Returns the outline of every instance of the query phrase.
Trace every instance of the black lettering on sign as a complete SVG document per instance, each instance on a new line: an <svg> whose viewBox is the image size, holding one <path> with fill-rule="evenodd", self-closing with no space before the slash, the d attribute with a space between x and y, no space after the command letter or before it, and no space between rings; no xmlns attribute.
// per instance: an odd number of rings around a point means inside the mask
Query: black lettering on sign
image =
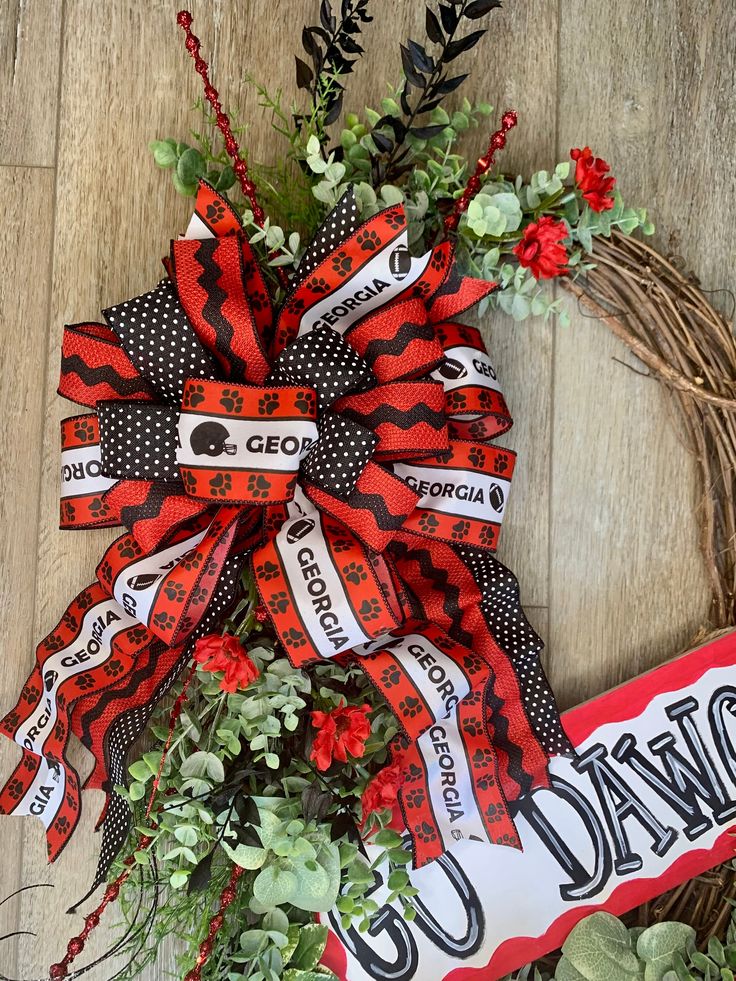
<svg viewBox="0 0 736 981"><path fill-rule="evenodd" d="M714 692L709 705L709 722L720 759L731 780L736 784L736 747L726 725L725 713L727 712L736 720L736 688L729 686L725 686Z"/></svg>
<svg viewBox="0 0 736 981"><path fill-rule="evenodd" d="M665 855L677 839L676 829L663 825L651 811L613 769L607 761L608 754L605 745L597 743L574 760L573 765L577 772L587 774L591 781L609 830L614 846L614 866L617 874L622 875L640 870L643 864L642 857L632 850L624 823L627 819L634 818L654 840L653 851L659 856Z"/></svg>
<svg viewBox="0 0 736 981"><path fill-rule="evenodd" d="M524 817L538 836L540 840L571 881L559 885L560 895L565 901L572 902L587 900L599 894L608 883L613 866L610 846L602 823L592 803L573 785L556 775L551 776L551 789L555 796L564 801L575 811L592 846L594 857L593 866L589 872L574 853L565 838L559 834L554 824L549 820L541 806L548 791L539 791L518 801L514 812ZM582 843L577 835L574 843L578 849Z"/></svg>

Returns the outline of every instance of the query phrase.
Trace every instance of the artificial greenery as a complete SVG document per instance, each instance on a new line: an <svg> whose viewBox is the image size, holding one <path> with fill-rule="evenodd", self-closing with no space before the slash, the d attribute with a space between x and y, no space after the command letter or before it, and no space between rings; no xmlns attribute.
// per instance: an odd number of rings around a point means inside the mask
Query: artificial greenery
<svg viewBox="0 0 736 981"><path fill-rule="evenodd" d="M647 927L626 927L623 922L611 914L599 911L584 919L573 928L562 948L562 953L553 976L530 964L504 981L734 981L736 969L736 912L732 912L724 938L710 936L704 952L696 948L696 932L690 925L680 922L660 922ZM732 906L736 905L732 898L723 899Z"/></svg>
<svg viewBox="0 0 736 981"><path fill-rule="evenodd" d="M294 669L256 618L257 601L251 577L244 575L244 596L226 625L227 633L238 638L259 674L244 690L222 691L220 674L199 669L190 683L185 706L176 723L154 800L152 823L144 816L169 732L170 703L161 707L151 729L155 745L128 767L133 782L118 791L130 800L135 819L127 855L143 833L153 841L135 853L138 875L130 878L121 894L121 904L131 927L143 892L146 907L156 898L159 912L127 975L132 977L155 956L159 943L171 934L182 941L181 967L188 970L208 927L203 912L217 902L233 862L246 870L218 938L218 956L207 963L203 978L221 978L221 963L229 964L228 981L277 981L307 981L323 950L327 932L310 926L309 956L303 955L303 930L316 913L338 908L346 925L365 931L379 906L366 894L374 884L373 869L387 864L390 901L403 903L407 919L414 918L411 900L415 892L404 869L412 860L401 835L387 827L390 810L363 815L360 798L371 776L387 765L387 748L398 731L395 717L358 668L329 662L306 671ZM371 731L362 755L319 772L309 758L314 732L310 712L371 703ZM367 858L360 834L371 842L371 860Z"/></svg>
<svg viewBox="0 0 736 981"><path fill-rule="evenodd" d="M500 5L494 0L460 0L427 7L425 43L409 39L401 48L404 78L388 90L379 107L347 112L333 149L327 150L327 129L336 120L343 102L345 78L361 48L354 37L369 19L366 0L344 0L339 21L326 1L320 6L321 25L305 28L303 43L312 61L312 68L298 59L298 83L309 92L309 106L285 105L282 92L273 93L248 76L260 105L270 111L272 127L284 142L276 166L248 160L267 218L264 229L255 225L218 136L213 118L197 103L203 119L188 142L170 138L150 143L156 165L170 170L177 192L194 196L200 176L210 181L219 190L230 193L264 265L296 268L306 245L324 218L350 186L354 190L361 213L366 217L392 204L403 201L408 219L410 246L419 253L434 244L443 231L443 220L466 184L475 161L459 152L460 139L476 130L475 146L493 127L491 105L460 99L453 108L447 104L468 74L449 75L448 66L477 43L485 31L480 27L465 34L464 25L478 21ZM529 225L545 217L564 223L569 274L589 268L597 237L609 237L613 228L629 234L640 228L647 235L654 229L644 209L628 207L616 189L611 210L593 210L570 179L570 162L562 161L550 170L539 170L528 179L497 173L488 176L457 229L457 258L462 271L501 285L482 307L501 308L519 322L530 316L558 315L563 326L569 319L562 302L513 254Z"/></svg>

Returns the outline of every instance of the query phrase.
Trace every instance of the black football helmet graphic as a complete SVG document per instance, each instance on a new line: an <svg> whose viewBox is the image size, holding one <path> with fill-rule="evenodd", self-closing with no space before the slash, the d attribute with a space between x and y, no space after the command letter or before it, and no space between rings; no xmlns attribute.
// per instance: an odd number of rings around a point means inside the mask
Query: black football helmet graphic
<svg viewBox="0 0 736 981"><path fill-rule="evenodd" d="M236 444L227 442L230 435L225 426L218 422L207 421L202 423L195 427L190 436L190 442L191 448L195 455L206 455L214 457L224 454L233 455L237 452Z"/></svg>

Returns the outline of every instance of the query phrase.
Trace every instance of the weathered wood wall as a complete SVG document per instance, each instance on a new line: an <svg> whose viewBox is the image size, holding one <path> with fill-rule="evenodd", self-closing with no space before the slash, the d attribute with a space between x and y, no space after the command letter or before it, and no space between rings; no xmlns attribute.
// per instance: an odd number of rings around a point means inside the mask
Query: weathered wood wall
<svg viewBox="0 0 736 981"><path fill-rule="evenodd" d="M62 323L96 318L97 310L154 284L170 236L184 227L189 206L153 166L146 145L154 137L186 134L198 82L181 45L173 0L0 0L0 177L3 205L0 302L0 447L2 462L0 617L0 710L7 711L32 662L33 643L54 625L72 594L88 582L107 536L103 532L62 534L57 530L58 420L73 411L55 395ZM507 441L521 454L501 555L517 572L531 618L548 642L547 665L563 706L593 694L666 658L687 644L707 616L708 596L696 548L694 470L669 421L656 383L627 368L633 359L595 322L576 312L567 330L532 321L519 326L499 315L488 325L491 347L517 422ZM494 17L490 37L470 55L469 93L519 110L521 122L503 162L507 168L538 168L566 158L571 146L588 143L611 163L628 200L649 206L658 226L657 244L680 253L710 288L730 285L735 256L736 191L736 8L730 0L510 0ZM47 868L41 824L3 818L0 899L23 883L54 882L56 889L32 892L0 908L0 936L20 927L38 935L0 944L0 973L38 978L81 921L62 912L90 881L97 844L91 833L100 795L88 794L82 826L56 868ZM279 147L243 78L245 71L290 94L301 22L315 18L316 0L193 0L191 7L225 103L252 122L246 142L260 158L273 158ZM374 102L399 72L398 40L422 32L423 2L375 0L376 19L367 36L370 54L350 84L357 105ZM15 749L4 741L0 748L3 777L15 762ZM108 965L89 975L92 980L110 977ZM146 979L165 977L163 962Z"/></svg>

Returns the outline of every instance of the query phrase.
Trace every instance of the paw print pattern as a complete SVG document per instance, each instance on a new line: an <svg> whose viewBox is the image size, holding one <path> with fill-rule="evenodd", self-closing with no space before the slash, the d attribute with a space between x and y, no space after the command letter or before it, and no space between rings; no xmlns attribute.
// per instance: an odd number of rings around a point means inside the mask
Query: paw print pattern
<svg viewBox="0 0 736 981"><path fill-rule="evenodd" d="M496 541L496 529L491 525L485 524L479 530L478 535L480 544L489 547L495 547Z"/></svg>
<svg viewBox="0 0 736 981"><path fill-rule="evenodd" d="M232 413L241 413L244 402L243 396L238 389L224 389L219 400L225 410Z"/></svg>
<svg viewBox="0 0 736 981"><path fill-rule="evenodd" d="M411 781L415 780L422 776L423 772L421 768L415 763L411 763L407 769L407 779Z"/></svg>
<svg viewBox="0 0 736 981"><path fill-rule="evenodd" d="M445 266L445 260L441 252L435 249L432 253L430 261L430 267L435 271L442 271Z"/></svg>
<svg viewBox="0 0 736 981"><path fill-rule="evenodd" d="M191 471L183 469L181 474L185 490L186 493L193 496L196 494L197 486L197 479Z"/></svg>
<svg viewBox="0 0 736 981"><path fill-rule="evenodd" d="M359 585L363 581L367 580L367 573L363 565L355 562L352 562L342 568L343 575L347 581L355 585Z"/></svg>
<svg viewBox="0 0 736 981"><path fill-rule="evenodd" d="M24 784L18 779L14 779L9 782L7 789L9 795L12 800L16 801L20 800L23 795Z"/></svg>
<svg viewBox="0 0 736 981"><path fill-rule="evenodd" d="M271 482L263 475L249 475L247 483L247 488L248 494L255 498L259 498L263 499L268 498L271 487Z"/></svg>
<svg viewBox="0 0 736 981"><path fill-rule="evenodd" d="M182 603L186 596L186 591L183 585L176 583L169 583L164 589L164 593L168 600L174 603Z"/></svg>
<svg viewBox="0 0 736 981"><path fill-rule="evenodd" d="M380 240L375 231L369 231L367 230L360 233L356 240L362 251L371 252L376 251L380 246Z"/></svg>
<svg viewBox="0 0 736 981"><path fill-rule="evenodd" d="M457 540L461 540L466 537L470 529L470 522L461 520L452 525L451 534L452 539Z"/></svg>
<svg viewBox="0 0 736 981"><path fill-rule="evenodd" d="M192 551L181 559L179 564L184 571L192 571L198 569L202 561L202 556Z"/></svg>
<svg viewBox="0 0 736 981"><path fill-rule="evenodd" d="M78 810L78 803L75 797L72 794L68 793L65 796L65 800L67 807L71 810L75 812Z"/></svg>
<svg viewBox="0 0 736 981"><path fill-rule="evenodd" d="M330 289L329 283L323 277L315 277L308 283L308 289L319 295L326 294Z"/></svg>
<svg viewBox="0 0 736 981"><path fill-rule="evenodd" d="M103 665L103 672L109 677L117 677L124 672L124 664L118 659L112 659Z"/></svg>
<svg viewBox="0 0 736 981"><path fill-rule="evenodd" d="M62 501L60 511L62 524L69 524L73 523L75 516L75 509L72 503L68 501Z"/></svg>
<svg viewBox="0 0 736 981"><path fill-rule="evenodd" d="M92 516L98 518L102 516L107 511L107 507L100 497L94 497L89 504L89 509Z"/></svg>
<svg viewBox="0 0 736 981"><path fill-rule="evenodd" d="M434 534L439 524L438 518L431 514L423 514L419 520L419 530L426 534Z"/></svg>
<svg viewBox="0 0 736 981"><path fill-rule="evenodd" d="M3 729L7 732L16 729L20 722L20 716L17 711L13 710L6 715L3 725Z"/></svg>
<svg viewBox="0 0 736 981"><path fill-rule="evenodd" d="M405 793L403 797L405 804L410 807L420 807L426 802L426 796L424 792L421 788L415 788Z"/></svg>
<svg viewBox="0 0 736 981"><path fill-rule="evenodd" d="M431 843L437 840L437 834L428 822L422 822L415 830L418 839L427 844Z"/></svg>
<svg viewBox="0 0 736 981"><path fill-rule="evenodd" d="M224 497L232 490L232 478L230 474L224 473L219 473L209 480L210 495Z"/></svg>
<svg viewBox="0 0 736 981"><path fill-rule="evenodd" d="M119 552L120 557L126 559L135 559L143 554L142 550L133 539L128 539L127 543L120 547Z"/></svg>
<svg viewBox="0 0 736 981"><path fill-rule="evenodd" d="M67 834L71 829L71 825L68 819L63 815L58 815L53 824L54 829L58 834L63 835Z"/></svg>
<svg viewBox="0 0 736 981"><path fill-rule="evenodd" d="M282 614L286 612L289 607L289 598L287 593L283 591L280 591L269 597L268 604L272 611Z"/></svg>
<svg viewBox="0 0 736 981"><path fill-rule="evenodd" d="M268 560L258 568L258 576L262 578L265 581L270 581L278 577L279 573L279 568L277 564Z"/></svg>
<svg viewBox="0 0 736 981"><path fill-rule="evenodd" d="M332 269L339 277L343 278L350 272L352 265L352 258L345 253L339 252L333 257L332 264Z"/></svg>
<svg viewBox="0 0 736 981"><path fill-rule="evenodd" d="M284 638L289 648L299 648L305 645L306 639L302 632L295 628L289 628L289 630L285 633Z"/></svg>
<svg viewBox="0 0 736 981"><path fill-rule="evenodd" d="M225 218L226 210L222 202L218 201L214 201L207 205L205 216L208 222L212 225L214 225L220 222Z"/></svg>
<svg viewBox="0 0 736 981"><path fill-rule="evenodd" d="M343 538L337 538L332 541L332 546L333 552L338 553L343 552L352 548L352 543L349 539Z"/></svg>
<svg viewBox="0 0 736 981"><path fill-rule="evenodd" d="M473 467L479 469L485 466L486 460L486 455L484 451L477 447L475 447L469 451L468 457L469 461Z"/></svg>
<svg viewBox="0 0 736 981"><path fill-rule="evenodd" d="M467 406L467 399L466 395L458 391L454 391L446 393L446 403L449 411L460 412L464 410Z"/></svg>
<svg viewBox="0 0 736 981"><path fill-rule="evenodd" d="M33 701L36 694L37 694L31 686L27 685L24 685L20 695L21 700L29 704Z"/></svg>
<svg viewBox="0 0 736 981"><path fill-rule="evenodd" d="M74 425L74 434L76 438L82 442L87 443L93 442L95 438L95 428L89 420L77 420Z"/></svg>
<svg viewBox="0 0 736 981"><path fill-rule="evenodd" d="M312 415L314 412L316 402L314 393L310 391L298 391L294 404L296 409L306 415Z"/></svg>
<svg viewBox="0 0 736 981"><path fill-rule="evenodd" d="M280 400L277 392L266 392L260 400L259 398L258 409L260 415L264 415L271 416L278 408Z"/></svg>
<svg viewBox="0 0 736 981"><path fill-rule="evenodd" d="M495 461L494 468L496 473L503 474L509 469L509 456L506 454L499 454Z"/></svg>
<svg viewBox="0 0 736 981"><path fill-rule="evenodd" d="M84 672L75 677L75 686L79 688L80 690L85 691L92 689L95 684L93 676L89 672Z"/></svg>
<svg viewBox="0 0 736 981"><path fill-rule="evenodd" d="M405 224L403 209L398 208L394 208L384 213L384 217L387 224L391 229L396 230L403 228Z"/></svg>
<svg viewBox="0 0 736 981"><path fill-rule="evenodd" d="M64 639L57 635L52 633L47 638L45 644L46 649L52 652L55 652L62 649L65 645Z"/></svg>
<svg viewBox="0 0 736 981"><path fill-rule="evenodd" d="M364 620L375 620L380 616L381 608L380 604L375 598L363 600L358 612Z"/></svg>
<svg viewBox="0 0 736 981"><path fill-rule="evenodd" d="M399 670L395 666L384 669L381 675L381 683L386 689L394 686L400 682L401 676Z"/></svg>
<svg viewBox="0 0 736 981"><path fill-rule="evenodd" d="M160 611L154 615L152 623L158 629L164 632L170 632L174 628L176 621L174 616L163 611Z"/></svg>
<svg viewBox="0 0 736 981"><path fill-rule="evenodd" d="M399 703L399 708L403 714L409 718L413 718L417 716L421 709L421 703L415 696L408 696Z"/></svg>
<svg viewBox="0 0 736 981"><path fill-rule="evenodd" d="M478 769L488 767L493 767L494 763L494 757L492 751L488 749L482 749L478 748L473 754L472 761L473 766Z"/></svg>
<svg viewBox="0 0 736 981"><path fill-rule="evenodd" d="M201 404L205 399L205 389L203 385L199 384L196 384L187 386L183 408L195 408Z"/></svg>

